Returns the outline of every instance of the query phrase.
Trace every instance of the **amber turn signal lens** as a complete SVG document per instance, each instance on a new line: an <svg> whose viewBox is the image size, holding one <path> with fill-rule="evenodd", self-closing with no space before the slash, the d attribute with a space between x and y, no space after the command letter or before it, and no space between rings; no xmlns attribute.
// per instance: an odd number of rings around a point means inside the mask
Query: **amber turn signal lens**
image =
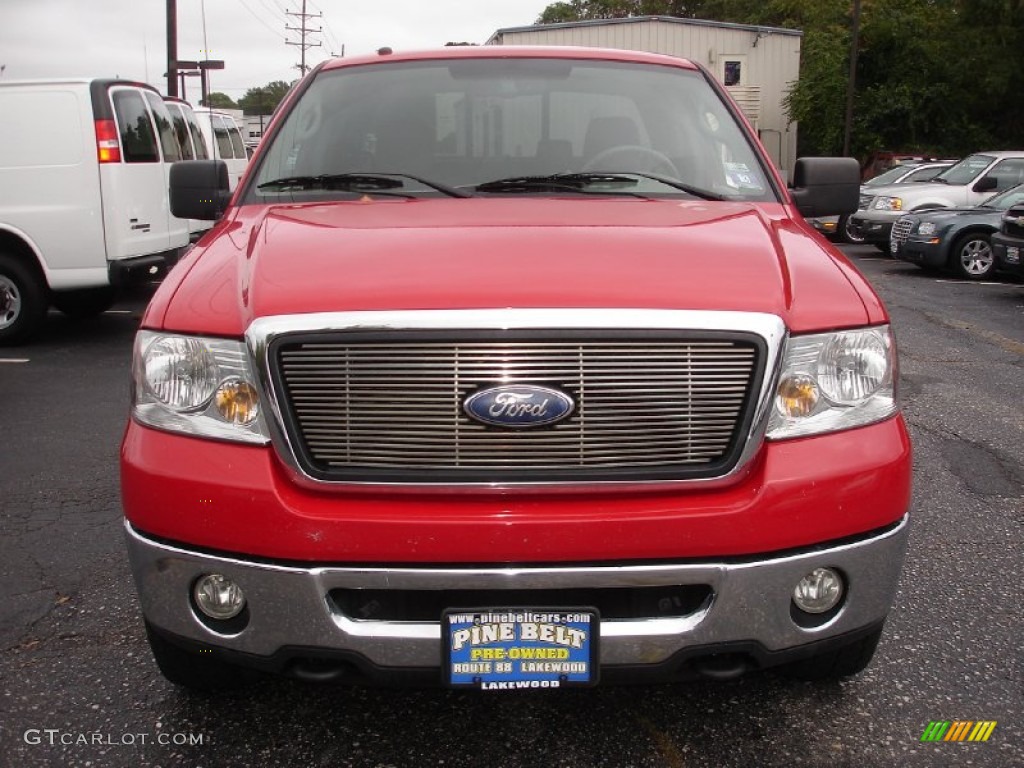
<svg viewBox="0 0 1024 768"><path fill-rule="evenodd" d="M258 397L255 388L249 383L239 379L231 379L221 383L214 396L214 403L217 411L224 420L232 424L243 425L251 424L256 418L258 414Z"/></svg>
<svg viewBox="0 0 1024 768"><path fill-rule="evenodd" d="M816 382L811 377L804 375L796 375L782 379L779 384L777 392L777 407L783 415L789 418L797 418L809 416L813 413L820 396Z"/></svg>

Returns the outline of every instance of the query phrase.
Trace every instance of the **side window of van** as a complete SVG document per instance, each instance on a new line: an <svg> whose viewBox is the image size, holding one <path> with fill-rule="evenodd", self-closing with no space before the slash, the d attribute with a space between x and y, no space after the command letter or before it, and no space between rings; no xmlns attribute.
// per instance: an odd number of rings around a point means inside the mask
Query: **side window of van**
<svg viewBox="0 0 1024 768"><path fill-rule="evenodd" d="M153 114L157 126L164 157L167 162L175 162L183 159L181 149L172 127L170 115L162 100L157 94L147 91L145 95Z"/></svg>
<svg viewBox="0 0 1024 768"><path fill-rule="evenodd" d="M170 114L174 133L179 145L183 159L188 160L195 159L195 154L188 126L184 115L180 107L176 104L168 104L167 108Z"/></svg>
<svg viewBox="0 0 1024 768"><path fill-rule="evenodd" d="M209 159L209 155L207 148L197 121L197 117L191 109L183 110L192 138L196 155L196 159Z"/></svg>
<svg viewBox="0 0 1024 768"><path fill-rule="evenodd" d="M142 97L137 91L127 90L113 90L112 99L118 126L124 161L130 163L142 163L159 162L160 158L152 123Z"/></svg>
<svg viewBox="0 0 1024 768"><path fill-rule="evenodd" d="M239 130L233 120L224 120L227 124L234 155L235 158L244 159L248 156Z"/></svg>
<svg viewBox="0 0 1024 768"><path fill-rule="evenodd" d="M233 157L233 153L231 141L225 121L219 115L211 115L210 117L214 129L214 133L217 145L217 153L221 158L230 159Z"/></svg>

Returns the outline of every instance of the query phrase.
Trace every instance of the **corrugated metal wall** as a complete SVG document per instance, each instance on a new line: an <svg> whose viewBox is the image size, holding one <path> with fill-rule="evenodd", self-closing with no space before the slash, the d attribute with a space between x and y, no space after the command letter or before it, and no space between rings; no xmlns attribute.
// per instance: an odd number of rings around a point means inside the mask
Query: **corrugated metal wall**
<svg viewBox="0 0 1024 768"><path fill-rule="evenodd" d="M615 48L667 54L690 59L705 65L717 76L721 77L721 61L728 56L745 57L746 85L759 87L761 95L760 116L757 126L765 146L778 167L790 178L796 158L796 124L787 121L782 102L790 86L799 76L801 35L768 29L760 30L660 20L646 20L626 23L539 26L505 31L495 35L491 42L506 45L559 45Z"/></svg>

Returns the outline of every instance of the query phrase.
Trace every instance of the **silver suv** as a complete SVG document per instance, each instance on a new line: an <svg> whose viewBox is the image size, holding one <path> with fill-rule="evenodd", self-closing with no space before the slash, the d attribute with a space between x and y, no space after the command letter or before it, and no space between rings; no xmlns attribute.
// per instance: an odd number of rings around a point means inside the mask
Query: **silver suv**
<svg viewBox="0 0 1024 768"><path fill-rule="evenodd" d="M850 225L854 234L888 252L893 224L907 212L943 208L972 207L980 204L992 195L1024 182L1024 151L995 151L970 155L938 175L932 182L912 185L893 185L872 189L870 199L861 199L861 209L851 216Z"/></svg>
<svg viewBox="0 0 1024 768"><path fill-rule="evenodd" d="M860 189L862 208L865 201L871 199L873 190L879 187L888 185L930 181L937 175L954 164L956 160L951 160L900 163L869 179L862 184ZM850 215L821 217L808 219L809 223L827 237L839 242L854 243L862 243L863 239L849 225Z"/></svg>

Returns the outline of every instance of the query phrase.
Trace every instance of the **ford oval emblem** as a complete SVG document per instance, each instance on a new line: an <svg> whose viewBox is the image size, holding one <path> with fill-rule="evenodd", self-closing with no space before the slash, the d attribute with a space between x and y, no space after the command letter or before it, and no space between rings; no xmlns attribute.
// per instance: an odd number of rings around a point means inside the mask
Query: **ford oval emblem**
<svg viewBox="0 0 1024 768"><path fill-rule="evenodd" d="M529 428L553 424L566 418L574 411L575 404L572 398L563 392L548 387L533 385L503 385L480 390L467 397L463 405L464 411L471 419L487 425L509 428Z"/></svg>

